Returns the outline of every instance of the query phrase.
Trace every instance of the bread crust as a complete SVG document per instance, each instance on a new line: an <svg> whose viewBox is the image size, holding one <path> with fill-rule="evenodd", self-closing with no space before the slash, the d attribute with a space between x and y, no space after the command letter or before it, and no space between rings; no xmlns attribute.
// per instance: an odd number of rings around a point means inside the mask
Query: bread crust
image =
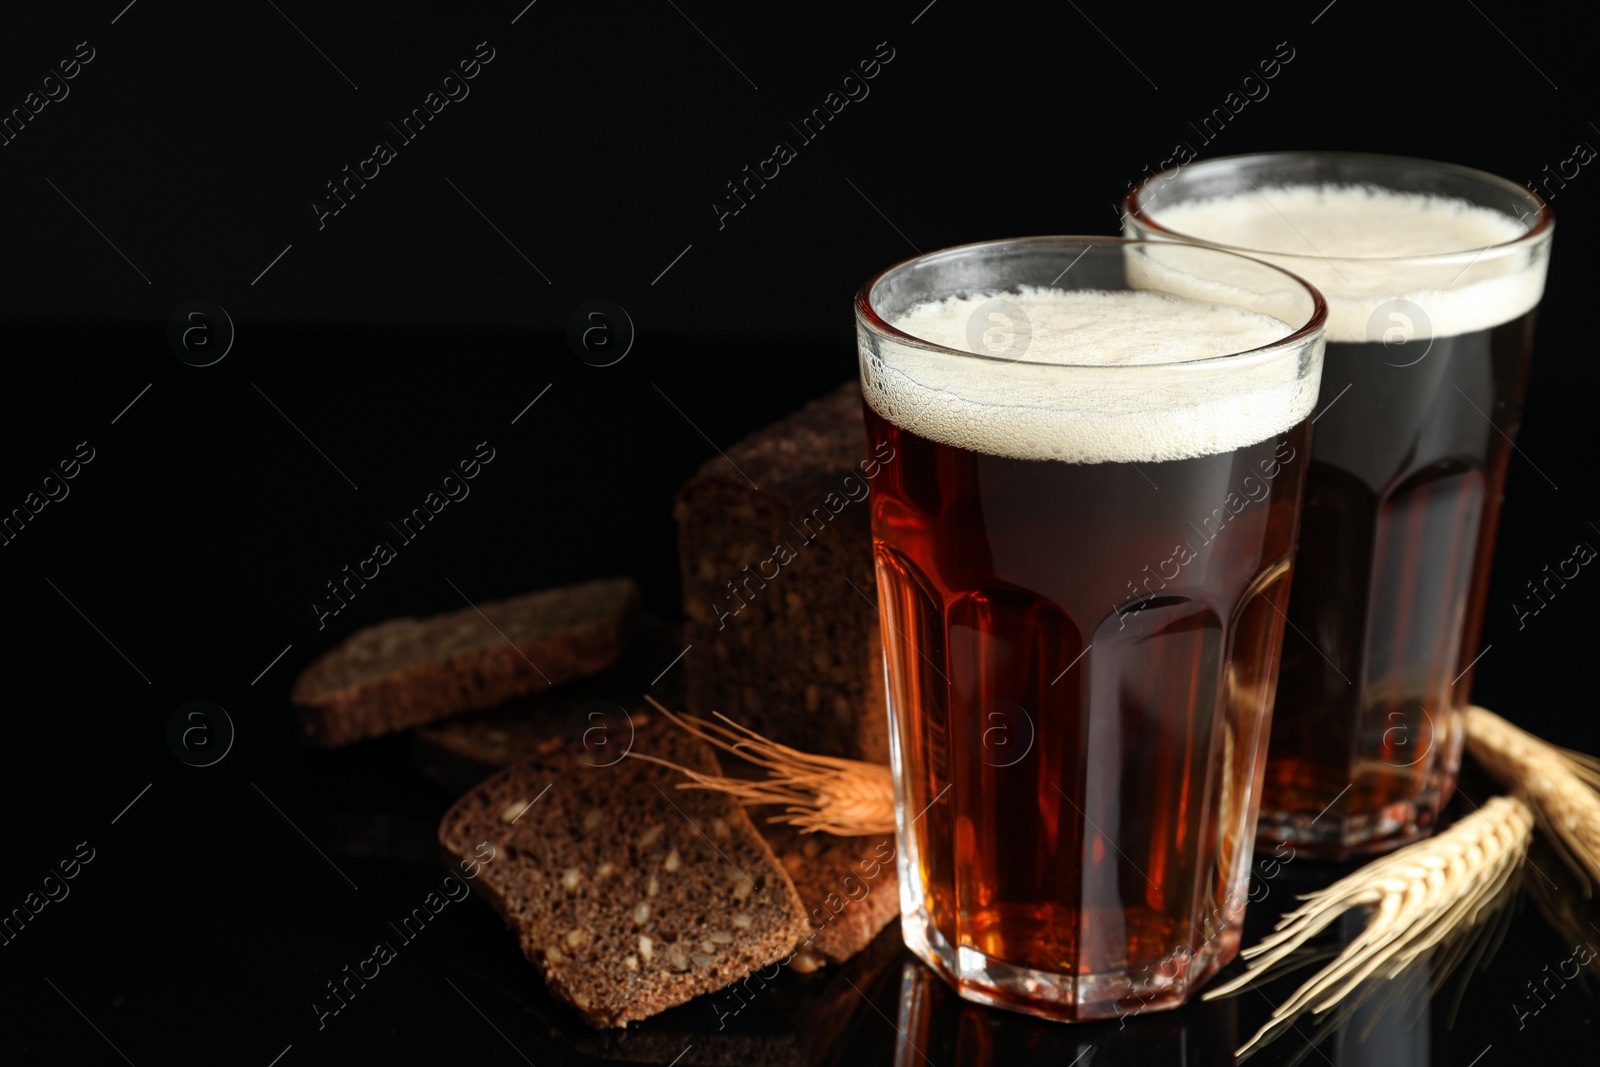
<svg viewBox="0 0 1600 1067"><path fill-rule="evenodd" d="M308 667L295 682L290 698L297 707L302 740L316 747L335 747L468 711L495 706L509 699L601 671L619 658L637 609L638 589L631 579L619 578L584 583L479 605L426 619L400 618L361 629Z"/></svg>
<svg viewBox="0 0 1600 1067"><path fill-rule="evenodd" d="M888 732L870 521L872 480L882 465L868 455L860 387L854 381L727 449L727 458L709 460L679 492L676 503L685 615L685 639L695 650L686 660L689 707L702 715L717 710L777 741L816 754L888 762Z"/></svg>

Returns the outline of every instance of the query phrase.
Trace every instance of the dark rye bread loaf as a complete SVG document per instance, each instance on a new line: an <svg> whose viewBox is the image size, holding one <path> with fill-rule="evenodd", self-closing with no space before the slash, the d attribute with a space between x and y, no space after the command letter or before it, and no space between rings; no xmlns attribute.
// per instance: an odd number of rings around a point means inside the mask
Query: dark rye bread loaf
<svg viewBox="0 0 1600 1067"><path fill-rule="evenodd" d="M593 674L614 662L622 651L639 592L631 579L619 578L589 582L479 605L425 619L400 618L362 629L313 663L297 679L290 697L299 710L302 739L317 747L334 747L479 708L491 707L516 696Z"/></svg>
<svg viewBox="0 0 1600 1067"><path fill-rule="evenodd" d="M446 813L438 840L449 852L465 858L485 839L498 851L474 883L499 910L551 991L596 1027L614 1027L642 1019L786 959L804 935L806 916L791 882L740 806L726 796L701 790L678 790L681 774L643 760L625 759L613 766L593 766L582 750L570 750L512 766L465 795ZM710 747L677 731L656 729L638 745L661 757L706 773L719 773Z"/></svg>
<svg viewBox="0 0 1600 1067"><path fill-rule="evenodd" d="M709 460L679 492L676 505L686 621L688 709L699 715L719 711L772 739L811 753L888 762L887 728L869 515L872 481L894 454L886 443L868 455L859 385L852 382Z"/></svg>

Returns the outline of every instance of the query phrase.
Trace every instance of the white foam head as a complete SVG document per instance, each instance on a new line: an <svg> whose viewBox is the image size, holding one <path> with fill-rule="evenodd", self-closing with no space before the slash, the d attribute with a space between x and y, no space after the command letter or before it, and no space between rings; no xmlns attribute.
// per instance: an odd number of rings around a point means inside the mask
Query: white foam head
<svg viewBox="0 0 1600 1067"><path fill-rule="evenodd" d="M1390 326L1389 306L1401 300L1421 309L1422 317L1408 311L1418 335L1444 337L1489 328L1524 314L1538 303L1545 283L1547 245L1530 243L1508 249L1492 247L1514 241L1527 231L1527 224L1502 212L1450 197L1347 184L1272 185L1241 193L1169 203L1147 211L1157 224L1185 237L1238 249L1300 275L1323 292L1328 304L1328 340L1340 342L1383 341Z"/></svg>
<svg viewBox="0 0 1600 1067"><path fill-rule="evenodd" d="M1156 462L1225 452L1267 439L1304 419L1315 403L1320 372L1320 339L1310 348L1312 365L1284 347L1218 365L1195 362L1272 346L1293 334L1300 325L1230 304L1190 300L1156 291L1062 290L1026 287L1011 293L955 296L913 306L891 321L896 329L933 344L990 358L931 352L885 339L863 346L863 390L873 409L895 424L936 442L1009 458L1076 462Z"/></svg>

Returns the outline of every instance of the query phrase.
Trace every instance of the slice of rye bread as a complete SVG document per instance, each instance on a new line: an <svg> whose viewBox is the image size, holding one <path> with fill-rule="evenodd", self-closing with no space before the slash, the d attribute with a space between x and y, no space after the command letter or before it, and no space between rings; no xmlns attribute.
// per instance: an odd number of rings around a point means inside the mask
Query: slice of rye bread
<svg viewBox="0 0 1600 1067"><path fill-rule="evenodd" d="M729 448L725 457L711 458L679 492L676 504L686 623L688 708L698 714L721 712L779 742L816 754L888 762L887 721L869 513L873 480L894 454L886 443L869 457L859 385L853 382Z"/></svg>
<svg viewBox="0 0 1600 1067"><path fill-rule="evenodd" d="M561 737L580 738L595 727L619 736L604 740L626 742L635 718L640 726L651 717L639 695L647 691L669 706L681 705L683 670L673 660L684 652L679 626L644 614L637 621L631 642L614 665L591 677L512 699L491 709L465 714L416 730L419 746L434 748L469 765L460 771L470 776L455 792L460 793L503 766L550 753L561 746ZM430 772L445 762L418 754ZM592 762L610 762L595 754ZM458 783L461 774L451 774Z"/></svg>
<svg viewBox="0 0 1600 1067"><path fill-rule="evenodd" d="M806 941L789 968L803 974L824 964L844 962L863 949L899 913L899 889L894 834L845 838L823 833L804 834L789 824L767 822L768 808L757 808L749 816L790 877L807 914ZM568 748L573 740L569 727L558 717L522 715L497 727L460 732L443 745L426 744L419 753L419 762L432 779L458 793L468 791L503 765L548 756ZM655 728L653 708L641 703L628 708L629 718L620 729L607 720L608 744L619 749ZM591 744L589 762L607 762L614 757Z"/></svg>
<svg viewBox="0 0 1600 1067"><path fill-rule="evenodd" d="M638 589L631 579L620 578L588 582L479 605L425 619L399 618L362 629L308 667L295 682L290 699L299 709L302 738L316 747L334 747L467 711L493 706L518 695L598 672L619 658L638 600Z"/></svg>
<svg viewBox="0 0 1600 1067"><path fill-rule="evenodd" d="M484 839L497 850L475 881L517 934L524 954L541 972L552 994L571 1005L594 1027L616 1027L654 1014L785 959L806 933L804 910L787 874L736 801L705 790L678 790L681 774L642 760L625 759L612 766L593 766L584 752L571 750L512 766L459 799L440 823L439 840L449 852L466 859ZM651 730L649 752L711 775L719 771L710 747L677 731Z"/></svg>
<svg viewBox="0 0 1600 1067"><path fill-rule="evenodd" d="M808 915L808 942L791 966L802 974L825 962L840 963L850 959L872 942L878 933L899 915L900 905L894 834L842 837L820 832L804 833L789 824L767 822L759 810L753 814L759 829L791 879Z"/></svg>

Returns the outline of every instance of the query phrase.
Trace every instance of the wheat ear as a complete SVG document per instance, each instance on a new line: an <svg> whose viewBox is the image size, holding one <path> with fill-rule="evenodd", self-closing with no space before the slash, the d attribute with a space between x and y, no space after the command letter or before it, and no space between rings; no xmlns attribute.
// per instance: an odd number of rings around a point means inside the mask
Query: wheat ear
<svg viewBox="0 0 1600 1067"><path fill-rule="evenodd" d="M889 767L869 762L808 754L776 743L716 712L720 723L672 712L651 697L645 698L670 721L695 737L767 770L766 779L753 780L703 774L652 756L631 752L630 756L675 769L690 779L678 788L704 788L729 794L747 805L784 805L784 814L771 816L768 821L791 823L806 832L818 831L845 836L891 833L895 829L893 784Z"/></svg>
<svg viewBox="0 0 1600 1067"><path fill-rule="evenodd" d="M1374 909L1365 930L1273 1012L1268 1022L1238 1052L1242 1056L1269 1038L1303 1011L1323 1012L1336 1005L1373 975L1390 979L1453 932L1476 925L1484 908L1497 896L1520 865L1533 836L1534 816L1528 806L1515 798L1495 797L1436 837L1411 844L1302 899L1306 902L1280 920L1276 932L1242 954L1253 961L1246 972L1205 995L1209 999L1231 993L1256 981L1265 970L1279 964L1344 913L1359 907Z"/></svg>
<svg viewBox="0 0 1600 1067"><path fill-rule="evenodd" d="M1556 851L1579 878L1585 900L1600 881L1600 781L1600 759L1552 746L1482 707L1468 708L1466 744L1471 755L1494 777L1529 804Z"/></svg>

